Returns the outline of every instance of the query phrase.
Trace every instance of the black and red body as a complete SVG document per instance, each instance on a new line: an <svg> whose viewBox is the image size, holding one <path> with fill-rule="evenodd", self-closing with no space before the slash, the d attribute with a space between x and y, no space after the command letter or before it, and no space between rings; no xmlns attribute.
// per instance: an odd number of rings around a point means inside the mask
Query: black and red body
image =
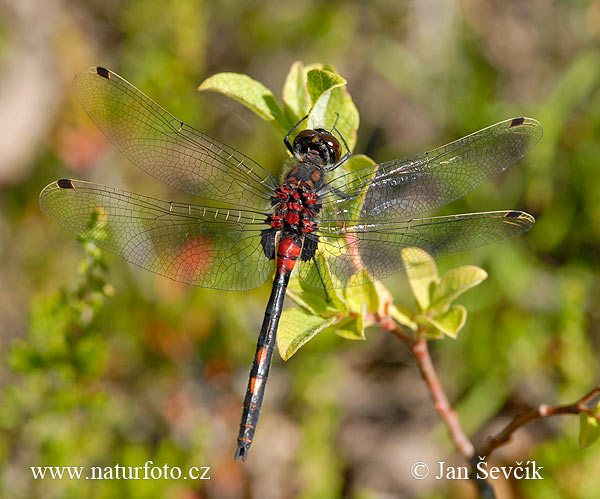
<svg viewBox="0 0 600 499"><path fill-rule="evenodd" d="M317 248L318 238L313 232L317 229L317 218L320 208L318 201L318 192L322 189L324 181L324 173L335 166L340 159L340 144L328 131L321 129L300 131L291 147L286 137L285 142L298 162L286 175L282 184L276 191L272 199L273 213L267 217L267 222L272 227L263 231L261 243L266 256L270 259L276 258L276 272L271 294L265 313L257 344L257 348L249 377L235 458L240 457L245 460L255 432L262 404L272 356L276 341L276 333L290 276L298 258L307 261L313 259Z"/></svg>
<svg viewBox="0 0 600 499"><path fill-rule="evenodd" d="M336 132L346 150L342 158L340 143L327 129L302 129L291 144L289 138L307 118L300 120L283 139L294 161L280 183L258 163L233 148L182 122L121 77L103 67L91 67L75 75L72 88L88 115L123 154L144 171L168 185L210 202L204 205L166 201L94 183L67 179L51 182L40 194L40 207L53 220L98 247L125 258L128 262L176 281L207 288L242 291L261 285L275 273L274 282L260 334L245 399L236 455L245 460L257 425L287 286L297 260L302 260L301 279L306 285L323 289L370 283L403 270L404 249L418 248L434 257L460 252L521 234L531 228L536 220L529 214L515 210L420 218L414 216L450 203L511 166L542 138L542 126L534 119L522 117L506 120L427 152L374 165L355 166L331 179L326 177L351 155L342 135ZM328 273L322 273L318 263L327 261ZM317 249L322 250L323 259L315 257Z"/></svg>

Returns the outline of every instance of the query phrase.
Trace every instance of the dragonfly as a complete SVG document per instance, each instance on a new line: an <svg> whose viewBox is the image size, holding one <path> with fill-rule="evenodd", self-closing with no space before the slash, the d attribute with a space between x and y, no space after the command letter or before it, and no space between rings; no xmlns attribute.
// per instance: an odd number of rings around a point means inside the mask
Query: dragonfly
<svg viewBox="0 0 600 499"><path fill-rule="evenodd" d="M73 89L84 110L118 150L142 170L166 184L197 197L201 204L166 201L99 184L64 178L47 185L40 194L40 207L50 218L81 237L139 267L182 283L214 289L244 291L274 279L249 377L235 455L245 461L257 427L287 287L294 267L305 284L320 291L373 282L403 270L403 253L415 247L437 257L474 248L521 234L533 227L534 217L522 211L510 210L421 218L415 216L440 207L461 197L514 164L542 138L542 125L532 118L520 117L505 120L428 152L347 171L344 164L351 154L336 127L299 129L303 119L283 138L290 157L281 181L249 157L182 122L120 76L103 67L92 67L74 76Z"/></svg>

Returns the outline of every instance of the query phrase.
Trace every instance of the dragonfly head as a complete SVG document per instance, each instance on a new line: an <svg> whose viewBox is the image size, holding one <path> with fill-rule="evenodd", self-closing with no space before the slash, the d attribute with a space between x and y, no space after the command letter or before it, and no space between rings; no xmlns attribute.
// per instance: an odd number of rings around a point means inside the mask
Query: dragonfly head
<svg viewBox="0 0 600 499"><path fill-rule="evenodd" d="M339 142L331 132L321 128L315 129L306 129L298 133L293 142L293 148L296 159L302 162L306 162L320 166L329 166L333 165L340 159L341 153L341 147Z"/></svg>

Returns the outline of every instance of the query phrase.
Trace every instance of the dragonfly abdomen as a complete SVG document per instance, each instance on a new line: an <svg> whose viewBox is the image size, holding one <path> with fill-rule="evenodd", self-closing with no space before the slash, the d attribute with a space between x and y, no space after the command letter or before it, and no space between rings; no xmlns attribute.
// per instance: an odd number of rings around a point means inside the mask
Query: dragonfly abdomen
<svg viewBox="0 0 600 499"><path fill-rule="evenodd" d="M277 270L270 298L266 310L258 340L256 352L250 373L248 385L244 401L244 405L235 459L241 458L245 461L256 430L270 368L271 357L275 346L277 329L283 306L286 290L292 270L302 251L301 241L299 236L293 233L284 233L280 240L277 251Z"/></svg>

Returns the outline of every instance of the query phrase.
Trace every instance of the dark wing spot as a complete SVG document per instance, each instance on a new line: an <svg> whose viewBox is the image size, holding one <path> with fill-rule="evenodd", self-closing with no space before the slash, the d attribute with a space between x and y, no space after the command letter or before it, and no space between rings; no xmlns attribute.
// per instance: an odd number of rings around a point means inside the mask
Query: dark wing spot
<svg viewBox="0 0 600 499"><path fill-rule="evenodd" d="M103 67L97 67L96 70L97 74L105 78L109 79L110 77L110 71Z"/></svg>
<svg viewBox="0 0 600 499"><path fill-rule="evenodd" d="M56 182L59 188L66 189L72 189L75 187L70 179L61 179Z"/></svg>
<svg viewBox="0 0 600 499"><path fill-rule="evenodd" d="M524 212L516 211L510 211L504 215L504 217L511 218L520 218L523 213Z"/></svg>
<svg viewBox="0 0 600 499"><path fill-rule="evenodd" d="M520 118L516 118L512 119L511 124L510 122L509 128L520 125L524 123L525 119L524 117L518 117Z"/></svg>

